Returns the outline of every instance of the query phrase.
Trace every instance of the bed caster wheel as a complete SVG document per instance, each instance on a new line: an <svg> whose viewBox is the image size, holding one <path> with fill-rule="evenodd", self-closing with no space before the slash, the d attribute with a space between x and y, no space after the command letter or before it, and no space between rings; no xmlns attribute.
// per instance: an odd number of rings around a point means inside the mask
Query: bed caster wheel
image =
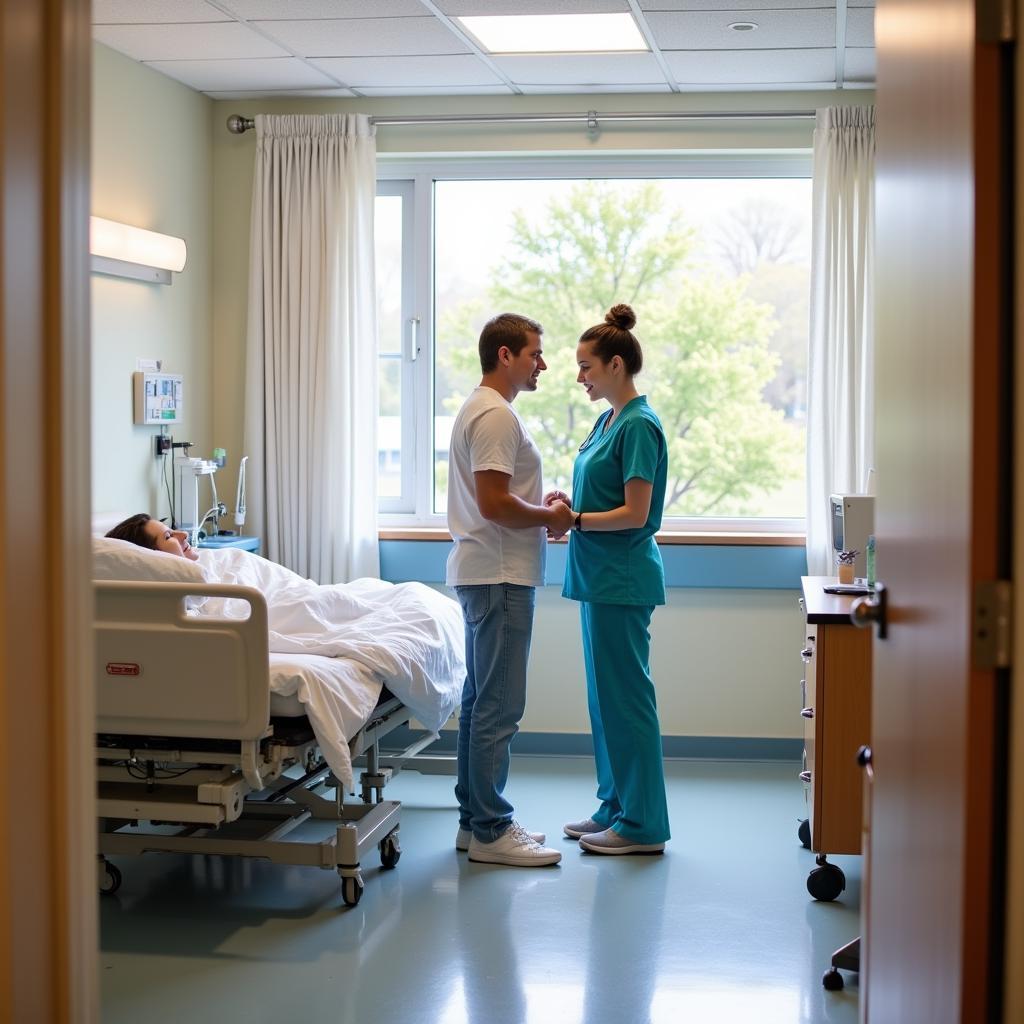
<svg viewBox="0 0 1024 1024"><path fill-rule="evenodd" d="M809 893L816 901L833 901L845 890L846 880L843 871L835 865L824 862L822 858L819 862L819 866L810 872L807 879L806 886Z"/></svg>
<svg viewBox="0 0 1024 1024"><path fill-rule="evenodd" d="M396 867L401 857L401 849L397 839L390 836L384 839L380 844L380 857L382 868L390 870Z"/></svg>
<svg viewBox="0 0 1024 1024"><path fill-rule="evenodd" d="M822 985L828 991L839 991L843 989L844 985L844 980L838 968L832 967L823 974L822 979Z"/></svg>
<svg viewBox="0 0 1024 1024"><path fill-rule="evenodd" d="M363 894L364 886L361 877L346 876L342 878L342 894L345 904L350 907L355 907L359 902Z"/></svg>
<svg viewBox="0 0 1024 1024"><path fill-rule="evenodd" d="M803 848L810 849L811 843L811 839L809 819L802 819L798 828L798 838Z"/></svg>
<svg viewBox="0 0 1024 1024"><path fill-rule="evenodd" d="M111 895L117 892L123 882L122 874L115 864L108 861L104 861L101 866L101 871L99 883L99 891L101 895Z"/></svg>

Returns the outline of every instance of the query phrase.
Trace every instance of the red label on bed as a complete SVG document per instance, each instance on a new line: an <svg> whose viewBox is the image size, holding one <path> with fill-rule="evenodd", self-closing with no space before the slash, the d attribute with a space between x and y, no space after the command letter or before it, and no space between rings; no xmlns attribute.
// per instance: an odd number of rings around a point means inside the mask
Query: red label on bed
<svg viewBox="0 0 1024 1024"><path fill-rule="evenodd" d="M106 671L108 675L117 676L137 676L141 675L141 666L136 663L123 663L113 662L106 665Z"/></svg>

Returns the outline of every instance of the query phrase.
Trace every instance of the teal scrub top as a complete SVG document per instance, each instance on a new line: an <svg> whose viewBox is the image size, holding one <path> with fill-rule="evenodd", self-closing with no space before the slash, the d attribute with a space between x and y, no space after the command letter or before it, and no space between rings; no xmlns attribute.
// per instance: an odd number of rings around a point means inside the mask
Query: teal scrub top
<svg viewBox="0 0 1024 1024"><path fill-rule="evenodd" d="M572 496L574 510L583 513L583 531L570 532L563 596L575 600L592 603L651 606L665 604L664 568L654 536L661 525L667 479L667 442L659 420L642 395L628 403L610 427L611 409L602 414L580 449L574 465ZM607 511L625 504L625 482L638 477L654 484L648 521L639 529L586 533L586 512Z"/></svg>

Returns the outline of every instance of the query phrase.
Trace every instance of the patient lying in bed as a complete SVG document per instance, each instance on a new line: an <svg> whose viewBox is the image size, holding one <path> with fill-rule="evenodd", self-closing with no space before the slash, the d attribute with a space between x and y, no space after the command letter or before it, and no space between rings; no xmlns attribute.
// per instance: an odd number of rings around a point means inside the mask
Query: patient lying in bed
<svg viewBox="0 0 1024 1024"><path fill-rule="evenodd" d="M189 547L186 534L169 529L144 513L125 520L106 535L190 561L189 575L200 572L207 583L244 585L256 589L265 597L268 611L269 647L272 654L311 655L347 659L373 672L393 694L406 704L425 727L436 732L458 706L465 675L463 619L458 605L452 599L420 583L391 584L377 579L360 579L347 584L320 585L256 555L234 548L199 550ZM226 618L246 618L249 610L246 600L210 596L196 605L198 615Z"/></svg>

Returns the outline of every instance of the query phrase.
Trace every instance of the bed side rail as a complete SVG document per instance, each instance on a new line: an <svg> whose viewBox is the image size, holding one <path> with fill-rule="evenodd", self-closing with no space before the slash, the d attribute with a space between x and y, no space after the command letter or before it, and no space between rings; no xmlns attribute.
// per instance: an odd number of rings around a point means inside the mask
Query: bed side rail
<svg viewBox="0 0 1024 1024"><path fill-rule="evenodd" d="M97 582L94 626L97 732L118 734L253 740L263 735L269 725L269 667L267 607L263 595L255 589L234 585L133 582ZM247 602L250 616L244 620L186 614L188 597L228 598Z"/></svg>

